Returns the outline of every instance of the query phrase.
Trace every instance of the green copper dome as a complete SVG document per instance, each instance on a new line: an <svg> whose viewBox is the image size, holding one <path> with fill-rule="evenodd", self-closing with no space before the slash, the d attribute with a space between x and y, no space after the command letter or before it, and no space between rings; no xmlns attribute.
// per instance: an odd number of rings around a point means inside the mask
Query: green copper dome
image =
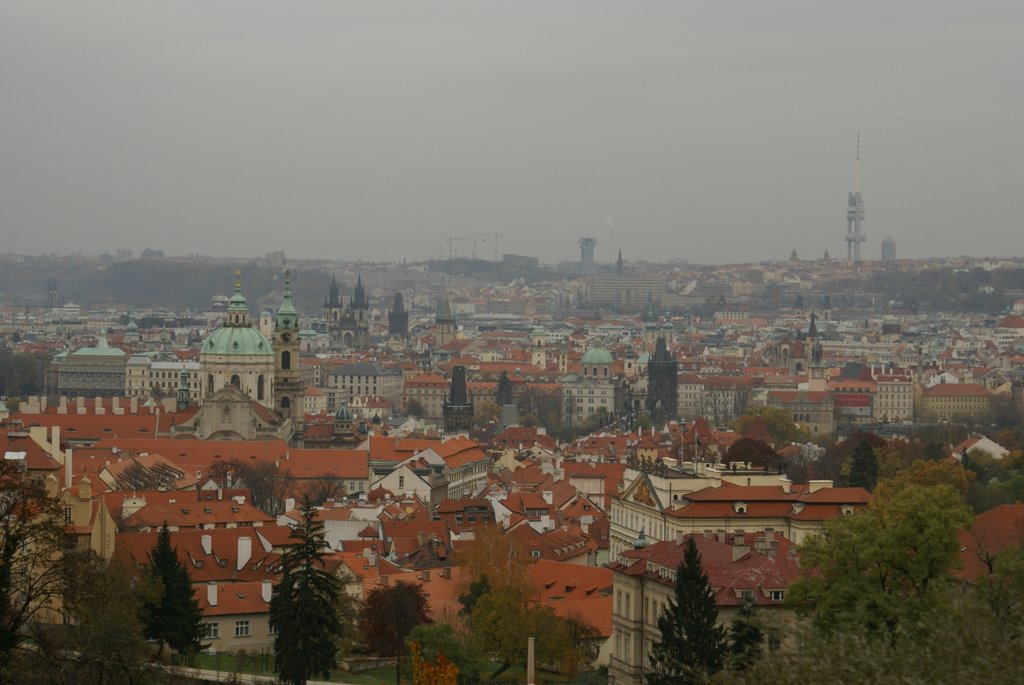
<svg viewBox="0 0 1024 685"><path fill-rule="evenodd" d="M607 350L603 348L590 348L585 353L582 359L582 363L585 365L600 364L613 364L613 359L611 353Z"/></svg>
<svg viewBox="0 0 1024 685"><path fill-rule="evenodd" d="M353 415L347 404L343 403L338 409L335 415L335 421L353 421Z"/></svg>
<svg viewBox="0 0 1024 685"><path fill-rule="evenodd" d="M272 356L273 352L270 342L257 330L251 327L224 326L214 331L204 342L201 350L201 354L222 355L239 355L243 356L262 355Z"/></svg>

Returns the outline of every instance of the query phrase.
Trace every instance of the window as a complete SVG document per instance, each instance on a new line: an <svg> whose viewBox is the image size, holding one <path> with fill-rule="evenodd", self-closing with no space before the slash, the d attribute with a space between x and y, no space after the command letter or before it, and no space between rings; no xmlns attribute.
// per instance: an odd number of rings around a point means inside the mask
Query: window
<svg viewBox="0 0 1024 685"><path fill-rule="evenodd" d="M235 622L235 637L248 637L250 634L250 620L240 620Z"/></svg>
<svg viewBox="0 0 1024 685"><path fill-rule="evenodd" d="M268 634L273 636L278 634L277 627L273 622L269 622L268 625Z"/></svg>
<svg viewBox="0 0 1024 685"><path fill-rule="evenodd" d="M783 601L785 597L785 590L770 590L768 593L770 601Z"/></svg>
<svg viewBox="0 0 1024 685"><path fill-rule="evenodd" d="M64 509L64 523L68 524L72 523L72 507L66 506Z"/></svg>
<svg viewBox="0 0 1024 685"><path fill-rule="evenodd" d="M204 632L203 637L206 639L219 639L219 623L204 623L202 625Z"/></svg>
<svg viewBox="0 0 1024 685"><path fill-rule="evenodd" d="M531 553L532 558L537 559L541 558L541 552L538 550L532 550Z"/></svg>

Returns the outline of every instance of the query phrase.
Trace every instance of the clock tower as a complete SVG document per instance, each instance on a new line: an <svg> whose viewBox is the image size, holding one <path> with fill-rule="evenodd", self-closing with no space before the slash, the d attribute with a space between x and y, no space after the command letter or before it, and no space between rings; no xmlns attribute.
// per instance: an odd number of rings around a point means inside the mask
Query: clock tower
<svg viewBox="0 0 1024 685"><path fill-rule="evenodd" d="M305 413L304 409L305 387L302 381L299 362L300 345L299 330L299 317L294 307L290 285L290 271L286 271L285 284L282 302L276 314L273 335L273 346L275 357L274 393L277 403L276 410L285 419L292 418L293 430L297 433L302 433Z"/></svg>

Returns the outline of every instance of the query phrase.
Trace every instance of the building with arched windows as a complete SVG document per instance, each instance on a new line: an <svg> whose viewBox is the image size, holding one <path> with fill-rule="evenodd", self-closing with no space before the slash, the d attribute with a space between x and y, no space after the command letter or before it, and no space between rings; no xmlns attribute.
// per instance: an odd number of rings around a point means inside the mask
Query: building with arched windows
<svg viewBox="0 0 1024 685"><path fill-rule="evenodd" d="M626 400L626 383L621 373L617 373L613 367L614 361L610 352L604 348L592 347L582 356L580 373L573 372L559 379L563 389L563 425L576 428L586 425L588 421L606 420L624 411Z"/></svg>
<svg viewBox="0 0 1024 685"><path fill-rule="evenodd" d="M240 282L236 279L235 290L229 301L224 322L203 343L199 355L200 375L203 384L202 395L204 399L209 399L218 391L226 387L234 387L247 397L271 409L275 409L274 394L275 355L271 343L252 324L246 299L242 293Z"/></svg>

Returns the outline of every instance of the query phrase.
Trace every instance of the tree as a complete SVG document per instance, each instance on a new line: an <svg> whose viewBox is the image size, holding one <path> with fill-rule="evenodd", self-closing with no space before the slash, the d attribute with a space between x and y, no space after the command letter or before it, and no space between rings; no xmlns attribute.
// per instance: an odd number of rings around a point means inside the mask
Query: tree
<svg viewBox="0 0 1024 685"><path fill-rule="evenodd" d="M513 665L525 661L527 654L527 636L535 636L535 658L537 663L557 666L567 671L575 672L581 663L580 652L574 642L569 623L561 619L548 607L530 602L529 594L516 587L507 585L493 589L478 599L469 618L469 623L481 652L490 656L500 664L489 677L494 680Z"/></svg>
<svg viewBox="0 0 1024 685"><path fill-rule="evenodd" d="M764 635L756 620L756 610L751 595L745 595L738 613L731 623L729 631L729 650L732 656L732 663L737 670L743 670L761 657L764 640Z"/></svg>
<svg viewBox="0 0 1024 685"><path fill-rule="evenodd" d="M412 661L412 677L413 685L457 685L457 678L459 671L458 666L448 659L443 651L439 650L432 661L424 657L419 642L413 641L410 646Z"/></svg>
<svg viewBox="0 0 1024 685"><path fill-rule="evenodd" d="M484 400L475 405L474 414L472 421L473 426L477 428L484 426L492 422L496 422L500 419L502 410L500 406L494 402L488 400Z"/></svg>
<svg viewBox="0 0 1024 685"><path fill-rule="evenodd" d="M736 433L742 435L756 416L760 416L763 420L776 445L780 447L794 442L803 443L810 441L811 435L807 430L799 427L794 421L789 412L783 409L772 407L759 407L748 410L733 423Z"/></svg>
<svg viewBox="0 0 1024 685"><path fill-rule="evenodd" d="M11 682L45 682L49 685L76 685L80 683L130 683L142 681L151 667L148 660L150 648L144 637L144 627L141 616L143 603L159 595L159 590L149 574L141 573L133 564L116 558L108 564L91 551L69 553L62 562L64 617L64 624L38 625L31 634L34 649L24 651L20 662L8 676Z"/></svg>
<svg viewBox="0 0 1024 685"><path fill-rule="evenodd" d="M527 570L532 562L522 545L514 538L505 534L498 525L479 526L475 531L474 539L459 547L454 560L461 567L462 577L471 582L481 580L485 577L488 588L516 587L522 594L528 594L532 587ZM472 592L471 585L466 589Z"/></svg>
<svg viewBox="0 0 1024 685"><path fill-rule="evenodd" d="M406 402L406 412L411 416L417 418L423 418L425 415L425 408L416 398L409 398Z"/></svg>
<svg viewBox="0 0 1024 685"><path fill-rule="evenodd" d="M59 522L57 501L47 493L48 483L55 490L55 482L40 480L29 474L18 460L5 459L0 462L0 673L7 666L13 649L18 648L25 639L25 630L52 606L64 589L61 559L64 548L63 530Z"/></svg>
<svg viewBox="0 0 1024 685"><path fill-rule="evenodd" d="M496 396L495 401L497 405L502 406L512 404L513 401L512 388L507 371L502 371L497 384Z"/></svg>
<svg viewBox="0 0 1024 685"><path fill-rule="evenodd" d="M461 631L457 631L451 624L419 624L409 634L407 642L410 646L414 643L418 644L422 658L436 663L442 655L457 668L457 685L478 685L481 681L485 663L472 641L472 637Z"/></svg>
<svg viewBox="0 0 1024 685"><path fill-rule="evenodd" d="M187 569L180 561L170 542L170 533L165 523L159 532L156 544L149 554L150 572L159 589L159 594L145 603L143 609L146 627L145 632L146 638L157 641L161 653L165 644L180 654L187 655L199 651L204 632L200 608L194 596L190 576Z"/></svg>
<svg viewBox="0 0 1024 685"><path fill-rule="evenodd" d="M275 669L282 681L291 685L303 685L311 676L318 675L327 678L336 664L337 643L345 631L338 611L343 599L339 580L324 569L322 558L326 546L323 525L318 519L312 502L306 497L301 508L301 520L293 529L289 538L297 542L285 550L281 558L282 577L270 601L270 620L278 632L274 641Z"/></svg>
<svg viewBox="0 0 1024 685"><path fill-rule="evenodd" d="M658 618L658 626L661 636L660 642L654 643L650 657L651 672L647 679L648 685L682 685L701 682L721 669L727 646L725 629L717 624L718 614L709 579L702 569L699 552L693 537L687 537L684 547L684 556L676 571L674 596Z"/></svg>
<svg viewBox="0 0 1024 685"><path fill-rule="evenodd" d="M873 447L865 440L861 440L852 454L848 482L851 487L860 487L870 491L874 489L878 478L878 460Z"/></svg>
<svg viewBox="0 0 1024 685"><path fill-rule="evenodd" d="M971 518L961 495L947 484L931 485L908 484L894 488L890 482L882 482L877 495L864 512L837 518L826 523L819 534L808 538L799 548L803 575L790 586L786 600L803 616L811 616L819 629L835 633L854 627L871 634L898 635L903 625L910 624L933 610L944 596L943 589L950 568L956 563L958 550L957 531L967 525Z"/></svg>
<svg viewBox="0 0 1024 685"><path fill-rule="evenodd" d="M211 470L211 476L225 482L229 473L233 478L233 483L250 489L253 505L269 516L276 517L284 512L284 504L290 485L286 476L273 461L267 461L247 463L236 458L226 463L216 463Z"/></svg>
<svg viewBox="0 0 1024 685"><path fill-rule="evenodd" d="M405 648L405 639L416 626L430 622L427 606L427 597L422 587L411 583L398 582L394 585L375 588L366 598L360 620L360 628L366 645L371 652L384 656L396 657L396 684L400 683L402 654Z"/></svg>
<svg viewBox="0 0 1024 685"><path fill-rule="evenodd" d="M769 445L763 441L749 438L740 438L730 446L725 455L724 463L741 462L749 462L756 466L773 467L779 459L778 453Z"/></svg>
<svg viewBox="0 0 1024 685"><path fill-rule="evenodd" d="M466 592L458 596L458 600L462 606L458 614L465 616L471 614L478 600L490 591L491 587L489 579L487 575L483 574L472 581L469 585Z"/></svg>

